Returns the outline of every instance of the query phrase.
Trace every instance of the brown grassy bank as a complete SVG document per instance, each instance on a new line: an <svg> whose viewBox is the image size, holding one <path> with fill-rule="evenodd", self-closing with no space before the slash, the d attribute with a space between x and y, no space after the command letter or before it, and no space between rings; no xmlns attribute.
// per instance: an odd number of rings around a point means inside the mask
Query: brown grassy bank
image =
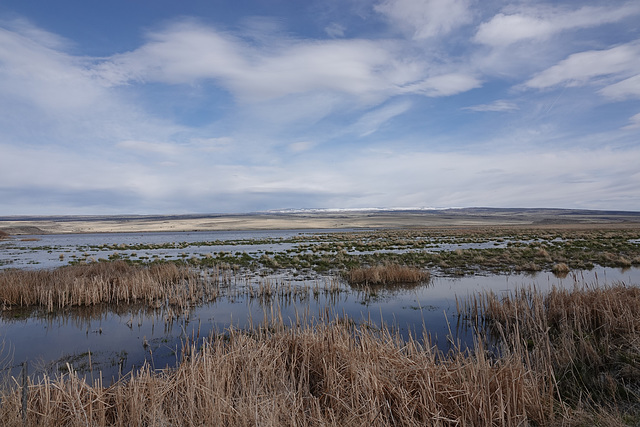
<svg viewBox="0 0 640 427"><path fill-rule="evenodd" d="M403 342L387 332L364 328L356 329L345 321L298 329L273 328L246 332L234 331L212 340L176 369L157 373L146 371L106 388L99 382L89 385L74 374L54 379L46 378L28 387L26 425L104 426L117 425L301 426L360 426L491 425L514 426L530 423L547 425L562 416L543 377L528 367L518 355L506 355L499 360L490 360L482 350L475 356L457 354L444 360L432 349L423 347L415 341ZM0 417L10 426L21 426L21 389L13 387L1 396Z"/></svg>
<svg viewBox="0 0 640 427"><path fill-rule="evenodd" d="M213 299L218 296L220 283L230 280L230 273L215 268L205 279L189 267L168 263L146 266L129 265L123 261L116 261L64 267L53 270L8 270L0 271L0 303L3 309L32 306L41 307L51 311L72 306L87 306L99 304L127 304L146 303L151 305L165 303L172 305L184 305L193 304L204 299Z"/></svg>

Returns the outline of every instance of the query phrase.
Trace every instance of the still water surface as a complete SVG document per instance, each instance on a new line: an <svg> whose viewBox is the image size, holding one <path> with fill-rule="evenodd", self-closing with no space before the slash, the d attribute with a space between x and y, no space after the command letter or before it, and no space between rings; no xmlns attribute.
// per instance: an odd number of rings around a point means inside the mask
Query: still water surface
<svg viewBox="0 0 640 427"><path fill-rule="evenodd" d="M249 293L231 286L216 302L191 308L177 317L166 309L99 307L73 309L54 315L36 312L24 313L13 310L2 313L0 317L0 341L5 344L0 356L0 368L17 376L22 362L28 361L31 374L64 372L68 362L88 378L97 378L100 374L106 382L139 367L146 362L157 368L177 365L183 344L188 338L197 342L212 332L222 332L231 325L241 328L260 323L275 313L281 313L286 324L298 318L315 319L345 315L357 322L369 321L378 326L382 323L397 329L405 338L410 332L422 336L423 325L431 335L432 344L446 351L452 341L472 346L472 328L457 316L456 302L486 290L501 294L525 286L535 286L540 290L586 284L595 286L620 282L635 285L640 284L640 269L596 268L590 271L574 272L565 278L558 278L550 273L448 277L433 277L430 282L411 287L385 288L365 290L352 288L340 282L340 292L324 292L333 278L320 276L312 280L293 282L292 286L307 290L293 297L252 298ZM198 251L216 252L228 246L234 251L285 250L296 243L244 244L242 241L284 239L315 231L291 231L166 233L129 233L86 235L60 235L38 236L38 241L29 240L0 245L1 259L15 257L11 267L49 268L65 264L57 255L64 250L68 254L84 252L99 244L141 244L175 242L227 241L234 244L214 246L187 246L189 255ZM269 278L253 278L236 286L248 289Z"/></svg>

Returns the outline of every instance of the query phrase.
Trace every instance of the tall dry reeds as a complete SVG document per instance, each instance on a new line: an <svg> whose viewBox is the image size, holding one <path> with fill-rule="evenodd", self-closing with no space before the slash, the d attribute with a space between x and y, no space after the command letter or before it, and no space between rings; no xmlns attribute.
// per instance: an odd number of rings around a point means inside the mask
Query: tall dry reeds
<svg viewBox="0 0 640 427"><path fill-rule="evenodd" d="M617 284L612 286L598 287L577 286L572 289L552 289L547 295L534 289L523 289L502 298L490 293L484 297L484 315L493 329L506 337L505 341L511 350L528 358L539 372L547 372L550 381L556 382L558 392L562 399L575 405L609 406L621 401L636 402L640 399L640 287ZM640 408L635 409L640 415Z"/></svg>
<svg viewBox="0 0 640 427"><path fill-rule="evenodd" d="M419 268L390 263L368 267L356 268L349 270L346 274L346 278L350 284L361 285L381 285L407 283L416 283L430 280L430 272Z"/></svg>
<svg viewBox="0 0 640 427"><path fill-rule="evenodd" d="M548 425L560 415L538 374L527 367L520 357L509 354L498 360L489 359L481 349L474 355L459 353L449 359L412 339L407 342L395 337L387 330L375 331L371 328L355 328L347 321L309 327L288 329L280 327L243 331L231 330L206 342L197 352L193 347L190 356L175 369L153 372L147 368L108 387L99 382L88 384L74 373L56 378L45 377L28 387L26 425L104 426L109 425L260 426L409 426ZM7 426L21 426L21 389L4 390L1 397L0 416Z"/></svg>
<svg viewBox="0 0 640 427"><path fill-rule="evenodd" d="M51 311L72 306L87 306L99 304L125 304L144 303L153 304L162 303L185 306L206 299L215 299L218 294L218 287L221 282L230 280L230 276L223 271L213 270L205 277L189 267L166 263L147 266L130 265L123 261L115 261L63 267L53 270L5 270L0 272L0 304L5 308L35 306Z"/></svg>

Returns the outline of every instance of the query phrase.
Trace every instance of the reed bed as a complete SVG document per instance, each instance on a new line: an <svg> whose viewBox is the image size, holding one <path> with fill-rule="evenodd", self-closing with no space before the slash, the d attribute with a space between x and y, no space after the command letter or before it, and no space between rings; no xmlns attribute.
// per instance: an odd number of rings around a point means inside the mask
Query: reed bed
<svg viewBox="0 0 640 427"><path fill-rule="evenodd" d="M207 274L197 272L189 267L166 263L144 266L130 265L123 261L115 261L63 267L53 270L26 271L22 270L5 270L0 272L0 303L3 309L9 309L17 307L41 307L50 312L71 306L90 306L100 304L128 304L145 303L151 305L164 304L182 306L189 306L203 300L213 300L218 296L220 285L231 281L231 274L222 269L213 269Z"/></svg>
<svg viewBox="0 0 640 427"><path fill-rule="evenodd" d="M361 285L382 285L408 283L416 283L430 280L430 273L417 267L406 266L394 263L385 264L368 267L358 268L353 268L346 273L346 278L350 284Z"/></svg>
<svg viewBox="0 0 640 427"><path fill-rule="evenodd" d="M596 287L577 285L572 289L555 288L544 294L534 288L522 289L501 298L493 294L486 294L481 303L485 318L496 334L503 336L509 351L521 354L528 359L538 372L547 372L550 381L555 381L560 398L576 407L620 407L628 409L635 414L635 422L640 423L640 341L640 288L619 283L610 286Z"/></svg>
<svg viewBox="0 0 640 427"><path fill-rule="evenodd" d="M196 350L194 343L190 354L178 367L155 372L146 367L135 376L129 376L106 388L99 380L89 385L74 372L29 383L25 399L27 409L22 419L22 391L19 386L4 391L1 396L0 417L7 426L63 425L68 426L162 426L166 425L285 426L466 426L493 425L497 426L548 425L564 416L543 378L516 354L506 354L498 360L487 357L480 342L474 355L459 352L447 357L412 338L405 342L385 329L356 328L351 322L336 321L304 327L283 328L282 324L248 331L231 330L207 340Z"/></svg>

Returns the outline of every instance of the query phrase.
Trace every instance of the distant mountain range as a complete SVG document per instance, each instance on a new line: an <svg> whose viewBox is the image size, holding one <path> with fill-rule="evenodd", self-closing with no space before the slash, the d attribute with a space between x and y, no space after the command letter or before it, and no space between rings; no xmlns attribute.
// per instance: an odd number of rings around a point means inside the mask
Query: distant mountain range
<svg viewBox="0 0 640 427"><path fill-rule="evenodd" d="M369 214L408 213L414 212L434 215L481 216L538 216L547 217L551 216L568 217L572 216L579 217L593 216L598 217L602 216L634 218L640 219L640 211L597 210L556 208L503 208L481 207L372 207L368 208L291 208L241 213L208 213L180 214L151 214L93 215L22 215L0 216L0 221L54 221L59 222L74 221L111 220L115 221L128 220L145 220L150 221L168 219L195 219L244 216L314 214L312 215L352 214L365 213Z"/></svg>

